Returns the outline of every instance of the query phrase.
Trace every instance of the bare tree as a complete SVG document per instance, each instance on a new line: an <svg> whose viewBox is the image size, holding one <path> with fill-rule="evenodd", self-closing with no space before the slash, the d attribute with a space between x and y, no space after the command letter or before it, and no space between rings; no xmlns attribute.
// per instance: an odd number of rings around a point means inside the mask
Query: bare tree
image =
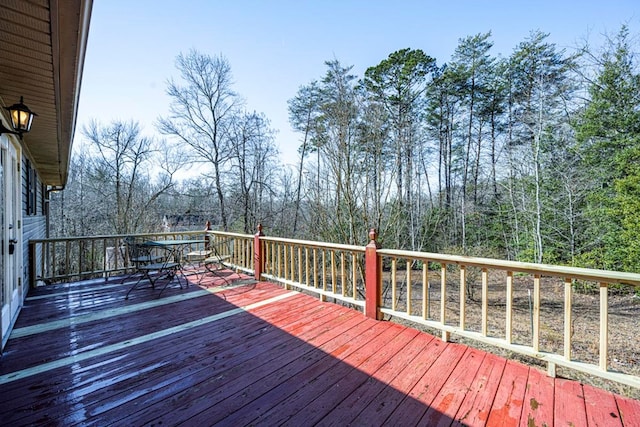
<svg viewBox="0 0 640 427"><path fill-rule="evenodd" d="M274 164L277 150L273 142L274 131L269 128L269 122L264 115L253 112L240 115L232 122L230 129L230 137L232 144L232 151L234 156L232 170L241 205L243 229L244 233L250 233L260 219L261 202L264 191L269 189L268 173L274 169L270 166Z"/></svg>
<svg viewBox="0 0 640 427"><path fill-rule="evenodd" d="M313 81L308 85L302 86L298 91L295 97L288 101L289 117L289 121L293 129L303 134L302 143L298 151L300 156L300 160L297 172L297 183L295 209L293 228L293 235L296 235L298 228L298 221L301 211L301 204L303 176L307 154L314 149L312 143L315 135L320 114L320 89L317 81Z"/></svg>
<svg viewBox="0 0 640 427"><path fill-rule="evenodd" d="M89 143L86 167L88 172L81 185L91 188L91 194L95 197L90 201L85 197L82 203L88 203L97 223L105 222L109 225L105 231L120 234L146 230L153 227L157 219L152 207L157 198L173 186L173 175L177 168L177 164L170 160L158 164L156 155L159 150L155 140L142 136L138 123L116 121L104 126L92 120L83 130L83 135ZM152 176L148 172L152 170L158 172Z"/></svg>
<svg viewBox="0 0 640 427"><path fill-rule="evenodd" d="M200 163L210 167L220 210L220 218L223 229L228 230L226 201L223 174L229 170L232 156L228 131L234 116L237 115L242 102L238 95L232 89L232 76L230 64L223 56L211 56L192 50L187 55L179 54L176 60L176 66L180 74L180 81L170 79L167 84L167 93L171 99L169 116L158 118L157 127L161 133L175 137L185 146L190 148L190 162Z"/></svg>

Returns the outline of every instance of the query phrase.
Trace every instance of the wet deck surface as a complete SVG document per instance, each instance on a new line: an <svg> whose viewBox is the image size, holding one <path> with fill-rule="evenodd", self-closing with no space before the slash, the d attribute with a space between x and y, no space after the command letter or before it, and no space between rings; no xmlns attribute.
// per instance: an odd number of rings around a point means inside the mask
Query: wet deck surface
<svg viewBox="0 0 640 427"><path fill-rule="evenodd" d="M507 425L640 426L640 402L568 380L548 378L542 371L458 344L446 343L433 336L389 322L378 322L365 318L361 313L265 282L258 283L229 272L230 287L219 278L207 277L199 287L196 283L185 289L170 285L158 299L159 290L135 289L128 300L123 299L130 282L98 280L51 286L30 293L0 362L0 425L217 425L337 425Z"/></svg>

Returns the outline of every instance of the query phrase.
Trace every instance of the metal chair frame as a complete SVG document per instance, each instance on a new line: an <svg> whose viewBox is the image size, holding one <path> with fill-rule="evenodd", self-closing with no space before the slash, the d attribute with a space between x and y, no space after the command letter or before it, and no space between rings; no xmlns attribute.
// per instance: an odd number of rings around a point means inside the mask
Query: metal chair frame
<svg viewBox="0 0 640 427"><path fill-rule="evenodd" d="M177 273L180 268L180 264L172 260L170 256L162 256L155 254L150 246L145 246L144 242L138 241L131 237L124 239L129 259L135 270L140 276L134 285L128 291L125 297L127 300L131 291L137 288L140 283L144 280L148 280L152 289L155 289L155 285L157 281L163 278L168 279L158 295L158 298L175 277L177 280L182 290L182 284Z"/></svg>

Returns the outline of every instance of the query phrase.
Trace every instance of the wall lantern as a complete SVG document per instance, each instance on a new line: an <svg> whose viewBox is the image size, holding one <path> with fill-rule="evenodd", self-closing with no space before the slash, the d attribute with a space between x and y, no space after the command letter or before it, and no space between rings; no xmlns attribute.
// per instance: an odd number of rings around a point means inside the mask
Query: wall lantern
<svg viewBox="0 0 640 427"><path fill-rule="evenodd" d="M0 133L10 133L19 135L22 139L22 134L30 131L32 123L33 117L38 115L30 110L23 102L23 98L21 95L20 102L5 108L10 113L11 123L14 131L9 130L0 123Z"/></svg>

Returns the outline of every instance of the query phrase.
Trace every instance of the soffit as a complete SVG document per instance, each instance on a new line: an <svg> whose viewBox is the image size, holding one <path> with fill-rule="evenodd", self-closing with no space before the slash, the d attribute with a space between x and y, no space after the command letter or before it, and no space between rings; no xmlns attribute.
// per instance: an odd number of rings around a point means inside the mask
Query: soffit
<svg viewBox="0 0 640 427"><path fill-rule="evenodd" d="M17 102L24 96L24 103L38 115L33 122L32 131L23 136L23 144L45 184L53 186L64 186L66 182L75 127L82 72L92 5L92 0L0 0L0 103L4 108ZM8 116L3 108L5 123L9 128Z"/></svg>

